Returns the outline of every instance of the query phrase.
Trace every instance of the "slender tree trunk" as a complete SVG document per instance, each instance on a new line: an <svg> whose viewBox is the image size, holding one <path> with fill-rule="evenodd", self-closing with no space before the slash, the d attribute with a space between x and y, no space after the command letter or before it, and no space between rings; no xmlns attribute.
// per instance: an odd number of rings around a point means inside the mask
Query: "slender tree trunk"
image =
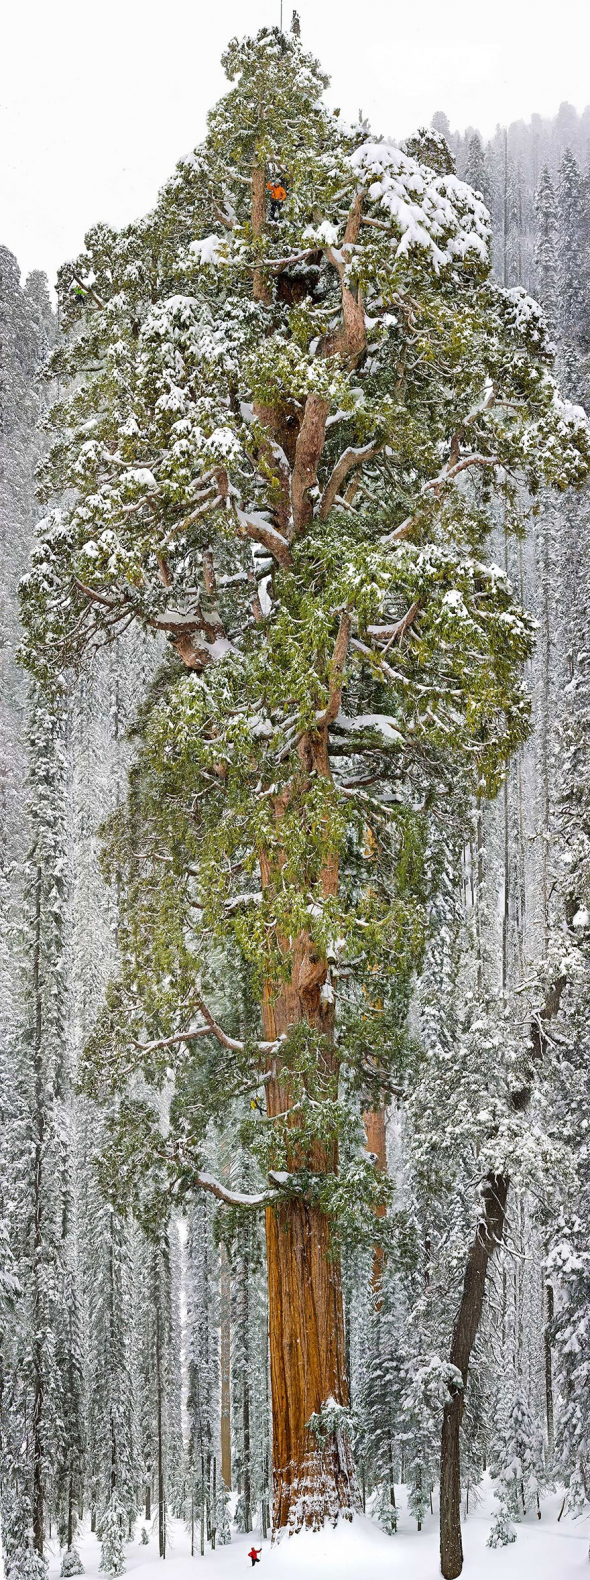
<svg viewBox="0 0 590 1580"><path fill-rule="evenodd" d="M156 1306L156 1376L157 1398L157 1433L158 1455L158 1520L159 1556L164 1559L166 1555L166 1534L164 1466L162 1395L161 1348L160 1319L160 1313ZM160 1294L157 1288L156 1297Z"/></svg>
<svg viewBox="0 0 590 1580"><path fill-rule="evenodd" d="M390 1495L390 1501L392 1509L396 1507L395 1489L395 1484L392 1443L391 1428L388 1431L388 1453L389 1473Z"/></svg>
<svg viewBox="0 0 590 1580"><path fill-rule="evenodd" d="M506 1176L490 1175L485 1183L482 1194L483 1213L469 1251L462 1295L454 1326L449 1360L461 1373L463 1387L450 1388L450 1396L444 1407L441 1448L440 1493L440 1536L441 1570L445 1580L454 1580L461 1574L463 1563L460 1511L460 1431L469 1364L482 1313L487 1272L490 1259L503 1237L508 1186L508 1180Z"/></svg>
<svg viewBox="0 0 590 1580"><path fill-rule="evenodd" d="M220 1246L220 1354L221 1408L221 1477L227 1489L231 1490L232 1481L231 1458L231 1311L230 1265L225 1245Z"/></svg>
<svg viewBox="0 0 590 1580"><path fill-rule="evenodd" d="M242 1402L243 1468L244 1530L248 1533L252 1529L251 1508L251 1445L250 1422L250 1366L249 1343L249 1287L250 1269L249 1244L246 1240L242 1270L242 1307L243 1341Z"/></svg>
<svg viewBox="0 0 590 1580"><path fill-rule="evenodd" d="M546 1324L544 1330L545 1388L546 1398L546 1415L548 1448L549 1456L553 1456L554 1437L553 1371L552 1367L551 1330L554 1314L554 1293L553 1286L548 1282L545 1293L546 1299Z"/></svg>
<svg viewBox="0 0 590 1580"><path fill-rule="evenodd" d="M364 1125L368 1150L376 1156L378 1169L382 1174L387 1174L386 1127L386 1111L382 1102L377 1110L367 1110L364 1115ZM373 1261L372 1282L374 1294L377 1298L382 1283L385 1259L382 1246L375 1245ZM386 1209L384 1205L380 1205L375 1210L377 1217L385 1217Z"/></svg>
<svg viewBox="0 0 590 1580"><path fill-rule="evenodd" d="M213 1551L216 1547L216 1510L217 1488L217 1462L215 1457L213 1458L212 1481L212 1502L211 1525L211 1545Z"/></svg>
<svg viewBox="0 0 590 1580"><path fill-rule="evenodd" d="M33 1349L34 1394L32 1420L33 1483L33 1538L35 1551L43 1556L44 1544L43 1417L44 1413L44 1395L42 1281L42 1180L44 1129L44 1103L42 1057L41 931L42 869L38 867L36 872L35 893L35 926L33 956L33 988L35 1012L34 1048L36 1127L34 1158L33 1207L34 1219L34 1300L35 1334Z"/></svg>

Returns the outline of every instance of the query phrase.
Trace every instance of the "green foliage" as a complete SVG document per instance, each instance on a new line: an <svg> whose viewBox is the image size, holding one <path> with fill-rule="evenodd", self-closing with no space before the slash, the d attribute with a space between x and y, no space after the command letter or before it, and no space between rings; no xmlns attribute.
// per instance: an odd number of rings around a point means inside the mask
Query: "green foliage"
<svg viewBox="0 0 590 1580"><path fill-rule="evenodd" d="M319 1446L323 1450L327 1441L333 1438L340 1438L349 1436L351 1431L350 1410L330 1397L322 1406L321 1410L312 1414L307 1425Z"/></svg>
<svg viewBox="0 0 590 1580"><path fill-rule="evenodd" d="M520 607L505 574L487 559L486 539L500 506L508 533L521 533L528 501L545 481L561 488L584 481L590 462L584 414L559 399L543 314L522 290L503 291L489 278L487 213L479 199L453 175L442 141L428 134L405 152L329 115L320 98L327 79L296 38L271 29L229 47L223 60L232 88L210 114L205 144L179 165L148 218L119 232L98 225L59 279L65 337L51 363L67 393L49 414L52 441L40 482L48 510L22 591L25 660L45 683L60 686L65 669L136 622L172 648L140 721L128 800L104 830L104 870L120 891L120 968L84 1057L81 1084L94 1097L117 1096L101 1178L112 1201L131 1201L147 1226L156 1227L173 1195L186 1195L200 1162L207 1128L236 1097L262 1097L268 1062L255 1003L278 997L303 939L318 972L330 1047L306 1024L280 1045L290 1114L245 1121L241 1135L263 1170L287 1175L284 1190L312 1194L344 1233L364 1242L385 1191L360 1146L359 1105L403 1080L416 1057L405 1026L413 979L424 958L427 908L441 872L436 853L446 809L498 791L510 753L527 737L530 711L521 673L533 645L533 622ZM289 192L279 226L267 222L259 193L279 169ZM365 339L357 355L341 332L354 308ZM155 1094L174 1082L166 1137ZM203 1032L203 1003L223 1024L226 1040ZM316 462L301 464L305 435L320 433ZM410 1236L404 1215L391 1215L407 1253Z"/></svg>

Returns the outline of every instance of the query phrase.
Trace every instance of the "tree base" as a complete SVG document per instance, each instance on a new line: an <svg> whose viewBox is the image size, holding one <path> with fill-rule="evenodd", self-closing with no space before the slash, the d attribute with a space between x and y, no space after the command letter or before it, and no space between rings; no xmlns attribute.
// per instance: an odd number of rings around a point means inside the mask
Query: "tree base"
<svg viewBox="0 0 590 1580"><path fill-rule="evenodd" d="M279 1539L284 1532L294 1534L302 1529L320 1530L328 1520L334 1527L340 1518L351 1520L355 1512L360 1512L360 1501L357 1490L355 1473L350 1446L345 1439L339 1438L324 1446L323 1450L317 1448L307 1453L300 1466L290 1466L274 1472L273 1527L273 1540Z"/></svg>

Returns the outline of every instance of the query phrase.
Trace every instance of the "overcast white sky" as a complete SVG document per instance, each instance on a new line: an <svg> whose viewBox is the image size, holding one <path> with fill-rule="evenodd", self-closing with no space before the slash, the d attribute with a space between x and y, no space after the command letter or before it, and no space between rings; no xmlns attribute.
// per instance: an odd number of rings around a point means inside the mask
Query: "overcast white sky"
<svg viewBox="0 0 590 1580"><path fill-rule="evenodd" d="M121 225L148 209L177 158L202 138L207 109L225 88L218 58L228 38L280 20L278 0L22 0L3 0L0 70L0 241L13 250L24 273L36 267L45 269L53 281L58 264L81 249L85 229L99 218ZM444 108L454 128L476 123L486 136L500 122L555 112L565 98L581 111L590 100L590 0L435 0L298 0L304 45L316 52L333 80L327 98L355 119L360 107L376 130L403 137ZM284 0L286 27L290 23L292 0Z"/></svg>

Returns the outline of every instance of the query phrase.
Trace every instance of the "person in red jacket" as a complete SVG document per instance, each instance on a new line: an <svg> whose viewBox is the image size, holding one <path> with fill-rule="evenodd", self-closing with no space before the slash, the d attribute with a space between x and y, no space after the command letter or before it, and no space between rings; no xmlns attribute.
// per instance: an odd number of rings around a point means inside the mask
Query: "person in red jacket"
<svg viewBox="0 0 590 1580"><path fill-rule="evenodd" d="M247 1556L251 1558L252 1566L253 1566L260 1561L258 1554L262 1552L262 1548L257 1550L253 1546Z"/></svg>

